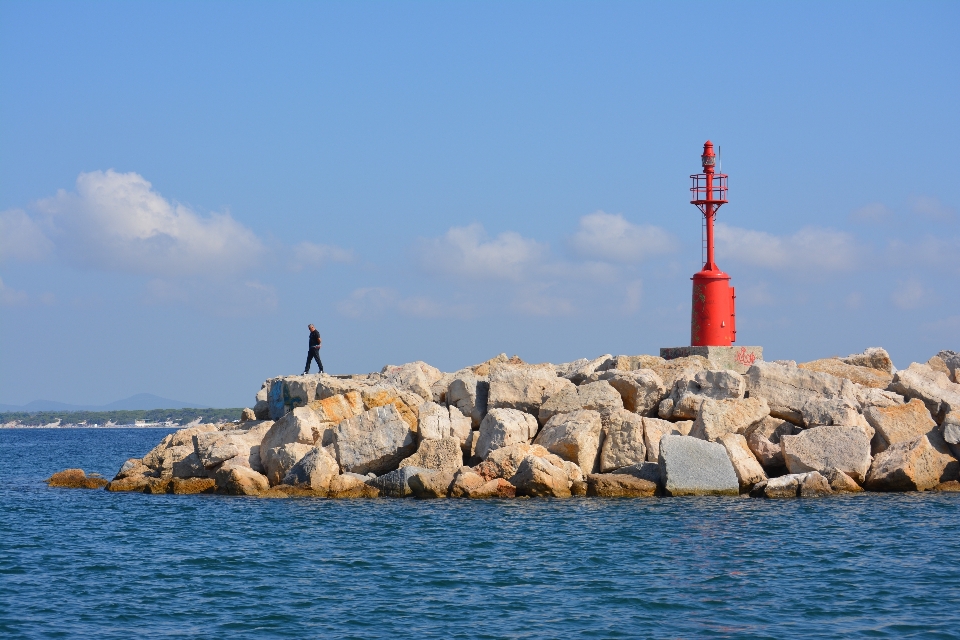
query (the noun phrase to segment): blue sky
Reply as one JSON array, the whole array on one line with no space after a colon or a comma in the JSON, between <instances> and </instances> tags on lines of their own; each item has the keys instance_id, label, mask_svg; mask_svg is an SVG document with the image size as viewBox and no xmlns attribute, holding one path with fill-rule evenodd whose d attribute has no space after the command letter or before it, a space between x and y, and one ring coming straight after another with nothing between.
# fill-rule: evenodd
<instances>
[{"instance_id":1,"label":"blue sky","mask_svg":"<svg viewBox=\"0 0 960 640\"><path fill-rule=\"evenodd\" d=\"M706 138L720 145L731 198L719 215L718 262L738 289L738 342L764 345L766 357L805 360L885 346L899 366L960 345L960 210L955 157L960 146L960 7L959 3L287 3L3 2L0 16L0 403L23 404L37 398L96 405L143 392L217 406L248 406L264 377L302 371L308 321L317 324L324 338L323 361L331 372L363 372L420 358L448 371L506 352L528 360L557 362L609 353L650 353L689 342L690 276L700 268L700 214L688 201L688 183Z\"/></svg>"}]
</instances>

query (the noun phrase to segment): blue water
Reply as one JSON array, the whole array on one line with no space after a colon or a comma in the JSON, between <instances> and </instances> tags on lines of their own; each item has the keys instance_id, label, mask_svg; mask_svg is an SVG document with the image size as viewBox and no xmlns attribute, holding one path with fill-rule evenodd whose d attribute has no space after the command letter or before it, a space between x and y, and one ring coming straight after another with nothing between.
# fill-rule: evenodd
<instances>
[{"instance_id":1,"label":"blue water","mask_svg":"<svg viewBox=\"0 0 960 640\"><path fill-rule=\"evenodd\" d=\"M57 469L79 467L111 476L128 456L144 454L169 431L156 429L0 430L0 637L373 638L409 637L470 638L680 638L897 637L956 638L960 633L960 494L869 495L802 500L698 499L464 501L265 499L212 496L158 496L47 488L41 481Z\"/></svg>"}]
</instances>

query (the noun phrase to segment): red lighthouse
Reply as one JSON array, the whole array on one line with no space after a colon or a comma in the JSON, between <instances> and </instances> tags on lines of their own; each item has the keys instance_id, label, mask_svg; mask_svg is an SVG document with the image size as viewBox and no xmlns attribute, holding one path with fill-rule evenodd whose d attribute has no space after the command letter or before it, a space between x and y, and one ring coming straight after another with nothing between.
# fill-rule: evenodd
<instances>
[{"instance_id":1,"label":"red lighthouse","mask_svg":"<svg viewBox=\"0 0 960 640\"><path fill-rule=\"evenodd\" d=\"M719 269L714 261L714 221L718 209L727 202L727 175L715 172L716 156L711 142L707 141L704 145L702 160L703 173L692 175L691 203L697 206L704 215L706 255L702 270L693 276L692 316L691 323L691 346L729 346L736 340L735 301L734 288L729 285L730 276Z\"/></svg>"}]
</instances>

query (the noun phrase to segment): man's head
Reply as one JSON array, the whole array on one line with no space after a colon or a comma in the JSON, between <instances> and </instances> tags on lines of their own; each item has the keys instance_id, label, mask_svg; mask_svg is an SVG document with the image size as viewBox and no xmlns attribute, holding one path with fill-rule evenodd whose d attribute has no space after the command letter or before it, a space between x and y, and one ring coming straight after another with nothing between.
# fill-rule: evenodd
<instances>
[{"instance_id":1,"label":"man's head","mask_svg":"<svg viewBox=\"0 0 960 640\"><path fill-rule=\"evenodd\" d=\"M315 330L315 326L313 324L309 324L308 327L309 330L311 331Z\"/></svg>"}]
</instances>

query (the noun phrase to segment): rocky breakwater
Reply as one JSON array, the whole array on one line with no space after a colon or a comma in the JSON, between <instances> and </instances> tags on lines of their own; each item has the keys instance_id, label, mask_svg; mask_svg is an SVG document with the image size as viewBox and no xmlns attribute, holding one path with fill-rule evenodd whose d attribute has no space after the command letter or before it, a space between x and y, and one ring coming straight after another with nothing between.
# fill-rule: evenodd
<instances>
[{"instance_id":1,"label":"rocky breakwater","mask_svg":"<svg viewBox=\"0 0 960 640\"><path fill-rule=\"evenodd\" d=\"M757 362L742 375L696 355L668 361L654 356L605 356L562 364L532 364L504 356L448 374L422 362L386 367L379 373L346 376L310 375L271 378L262 385L255 404L237 423L198 425L172 433L143 457L127 460L106 490L156 493L215 493L263 496L485 498L597 496L624 497L710 495L778 498L878 491L957 490L960 486L960 355L946 351L898 372L884 349L874 348L859 354L798 364L790 361Z\"/></svg>"}]
</instances>

